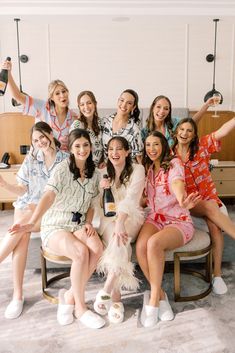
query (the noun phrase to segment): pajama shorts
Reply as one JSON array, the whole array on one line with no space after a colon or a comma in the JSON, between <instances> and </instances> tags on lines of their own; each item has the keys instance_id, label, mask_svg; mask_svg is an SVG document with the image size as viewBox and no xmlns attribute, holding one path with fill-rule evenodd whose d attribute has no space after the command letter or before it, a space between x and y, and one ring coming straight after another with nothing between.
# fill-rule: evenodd
<instances>
[{"instance_id":1,"label":"pajama shorts","mask_svg":"<svg viewBox=\"0 0 235 353\"><path fill-rule=\"evenodd\" d=\"M167 222L167 223L159 221L156 221L149 217L148 216L145 223L149 223L154 225L159 231L165 228L169 227L173 227L178 229L181 233L183 237L184 244L188 243L193 237L195 229L194 228L193 224L189 222L183 222L183 221L175 223L171 222L173 223Z\"/></svg>"}]
</instances>

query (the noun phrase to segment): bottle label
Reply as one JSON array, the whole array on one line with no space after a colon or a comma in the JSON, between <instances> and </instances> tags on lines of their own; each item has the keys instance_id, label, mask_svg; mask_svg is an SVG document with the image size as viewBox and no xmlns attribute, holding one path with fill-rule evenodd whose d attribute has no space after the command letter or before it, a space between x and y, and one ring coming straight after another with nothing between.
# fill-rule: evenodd
<instances>
[{"instance_id":1,"label":"bottle label","mask_svg":"<svg viewBox=\"0 0 235 353\"><path fill-rule=\"evenodd\" d=\"M105 206L105 213L112 212L116 212L116 210L115 203L111 202L106 202L104 208Z\"/></svg>"},{"instance_id":2,"label":"bottle label","mask_svg":"<svg viewBox=\"0 0 235 353\"><path fill-rule=\"evenodd\" d=\"M2 81L0 81L0 90L4 91L6 86L6 83Z\"/></svg>"}]
</instances>

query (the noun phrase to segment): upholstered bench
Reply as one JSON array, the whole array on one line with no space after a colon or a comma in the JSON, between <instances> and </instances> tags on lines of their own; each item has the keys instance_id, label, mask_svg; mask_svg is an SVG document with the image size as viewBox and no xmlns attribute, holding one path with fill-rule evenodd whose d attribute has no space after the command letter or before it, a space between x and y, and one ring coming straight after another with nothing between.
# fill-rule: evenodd
<instances>
[{"instance_id":1,"label":"upholstered bench","mask_svg":"<svg viewBox=\"0 0 235 353\"><path fill-rule=\"evenodd\" d=\"M209 234L201 230L196 229L194 237L189 243L182 247L174 250L166 252L166 262L173 262L174 284L174 295L175 301L188 301L200 299L209 294L212 288L211 282L212 276L212 248ZM41 247L41 264L42 288L43 296L52 303L56 303L59 301L50 292L50 286L51 284L69 276L69 271L63 272L62 274L52 275L50 279L48 279L48 271L47 262L59 265L63 267L70 266L71 260L64 256L59 256L52 252L50 249ZM189 296L181 296L181 273L186 273L200 278L208 283L206 290L200 293ZM184 264L192 260L198 259L199 258L204 258L204 273L185 267ZM137 263L135 251L135 244L133 244L132 261Z\"/></svg>"}]
</instances>

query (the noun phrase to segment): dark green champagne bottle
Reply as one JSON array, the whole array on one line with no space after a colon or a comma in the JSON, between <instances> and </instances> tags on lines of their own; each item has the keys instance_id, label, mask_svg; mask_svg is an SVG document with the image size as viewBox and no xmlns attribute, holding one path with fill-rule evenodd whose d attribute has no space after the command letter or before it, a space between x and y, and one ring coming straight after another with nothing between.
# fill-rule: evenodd
<instances>
[{"instance_id":1,"label":"dark green champagne bottle","mask_svg":"<svg viewBox=\"0 0 235 353\"><path fill-rule=\"evenodd\" d=\"M106 188L108 189L104 189L103 196L103 204L104 216L109 217L115 216L116 214L116 210L114 197L112 193L111 188ZM106 174L102 177L108 179L108 175Z\"/></svg>"},{"instance_id":2,"label":"dark green champagne bottle","mask_svg":"<svg viewBox=\"0 0 235 353\"><path fill-rule=\"evenodd\" d=\"M3 96L5 93L8 81L8 70L4 69L2 69L0 73L0 96ZM11 58L9 57L6 58L7 61L11 61Z\"/></svg>"}]
</instances>

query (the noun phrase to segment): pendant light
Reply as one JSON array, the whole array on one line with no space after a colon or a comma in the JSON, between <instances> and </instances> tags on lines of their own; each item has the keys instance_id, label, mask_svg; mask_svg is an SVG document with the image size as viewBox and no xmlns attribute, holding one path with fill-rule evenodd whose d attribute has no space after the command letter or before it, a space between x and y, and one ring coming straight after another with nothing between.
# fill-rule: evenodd
<instances>
[{"instance_id":1,"label":"pendant light","mask_svg":"<svg viewBox=\"0 0 235 353\"><path fill-rule=\"evenodd\" d=\"M219 21L219 19L214 19L215 27L215 31L214 48L214 54L208 54L206 58L207 61L210 62L214 62L213 71L213 79L212 90L211 90L205 94L204 101L205 103L209 98L214 97L212 96L216 93L218 93L221 95L221 99L219 104L222 104L223 100L223 98L222 94L218 91L216 90L215 85L216 60L216 53L217 35L217 24Z\"/></svg>"},{"instance_id":2,"label":"pendant light","mask_svg":"<svg viewBox=\"0 0 235 353\"><path fill-rule=\"evenodd\" d=\"M18 21L19 23L20 19L16 18L14 20L16 23L17 41L17 46L18 58L18 62L19 80L19 86L20 92L24 93L25 94L22 89L21 74L21 62L25 63L28 62L28 56L26 55L20 55L20 51L19 36ZM13 97L12 99L12 105L14 106L18 106L22 104L20 103L18 103Z\"/></svg>"}]
</instances>

